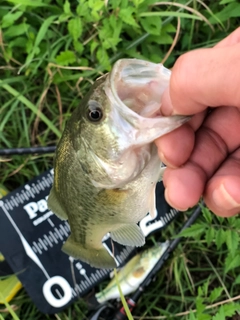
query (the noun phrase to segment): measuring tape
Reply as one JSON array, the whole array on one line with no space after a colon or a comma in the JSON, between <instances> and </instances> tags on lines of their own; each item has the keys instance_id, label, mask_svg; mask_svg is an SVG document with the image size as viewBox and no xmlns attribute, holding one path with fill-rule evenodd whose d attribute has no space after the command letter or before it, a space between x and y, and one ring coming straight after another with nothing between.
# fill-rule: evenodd
<instances>
[{"instance_id":1,"label":"measuring tape","mask_svg":"<svg viewBox=\"0 0 240 320\"><path fill-rule=\"evenodd\" d=\"M16 294L21 288L22 286L20 282L16 276L13 273L10 267L2 254L0 252L0 304L4 304L5 302L9 302ZM8 191L4 186L0 184L0 199L5 196L7 195Z\"/></svg>"},{"instance_id":2,"label":"measuring tape","mask_svg":"<svg viewBox=\"0 0 240 320\"><path fill-rule=\"evenodd\" d=\"M61 248L63 244L70 235L70 228L67 221L62 221L50 211L47 206L47 200L53 181L53 171L52 169L35 178L23 186L10 193L0 200L0 250L14 272L17 273L18 277L35 304L41 312L50 314L59 312L65 308L79 297L84 296L99 283L108 277L111 270L107 269L96 269L81 261L62 253ZM156 192L158 216L153 220L148 214L139 224L146 236L157 230L160 230L174 219L177 211L171 208L165 201L163 195L164 191L162 183L159 183ZM114 255L117 263L120 267L137 251L132 247L127 247L114 243ZM112 247L113 243L107 234L104 239L103 245L109 252L113 251Z\"/></svg>"}]
</instances>

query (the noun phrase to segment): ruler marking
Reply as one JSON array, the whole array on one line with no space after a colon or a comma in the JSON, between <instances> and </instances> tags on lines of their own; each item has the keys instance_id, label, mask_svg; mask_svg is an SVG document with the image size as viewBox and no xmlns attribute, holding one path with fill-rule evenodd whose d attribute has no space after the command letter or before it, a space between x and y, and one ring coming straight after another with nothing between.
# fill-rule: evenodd
<instances>
[{"instance_id":1,"label":"ruler marking","mask_svg":"<svg viewBox=\"0 0 240 320\"><path fill-rule=\"evenodd\" d=\"M8 206L6 202L5 207L7 210L10 210L9 206Z\"/></svg>"},{"instance_id":2,"label":"ruler marking","mask_svg":"<svg viewBox=\"0 0 240 320\"><path fill-rule=\"evenodd\" d=\"M11 198L15 206L18 207L18 204L15 198L16 197L11 196Z\"/></svg>"},{"instance_id":3,"label":"ruler marking","mask_svg":"<svg viewBox=\"0 0 240 320\"><path fill-rule=\"evenodd\" d=\"M23 194L23 197L26 198L24 199L28 201L29 199L28 195L27 195L25 191Z\"/></svg>"},{"instance_id":4,"label":"ruler marking","mask_svg":"<svg viewBox=\"0 0 240 320\"><path fill-rule=\"evenodd\" d=\"M41 245L44 249L46 252L48 249L41 238L38 238L38 240Z\"/></svg>"},{"instance_id":5,"label":"ruler marking","mask_svg":"<svg viewBox=\"0 0 240 320\"><path fill-rule=\"evenodd\" d=\"M56 226L55 225L49 217L47 220L51 226L52 227Z\"/></svg>"},{"instance_id":6,"label":"ruler marking","mask_svg":"<svg viewBox=\"0 0 240 320\"><path fill-rule=\"evenodd\" d=\"M9 201L8 199L7 202L8 208L12 210L13 209L10 202Z\"/></svg>"},{"instance_id":7,"label":"ruler marking","mask_svg":"<svg viewBox=\"0 0 240 320\"><path fill-rule=\"evenodd\" d=\"M15 204L13 200L14 199L10 199L9 201L13 209L15 206Z\"/></svg>"},{"instance_id":8,"label":"ruler marking","mask_svg":"<svg viewBox=\"0 0 240 320\"><path fill-rule=\"evenodd\" d=\"M68 231L67 233L63 225L61 223L60 227L62 231L63 231L66 236L70 235L69 234Z\"/></svg>"},{"instance_id":9,"label":"ruler marking","mask_svg":"<svg viewBox=\"0 0 240 320\"><path fill-rule=\"evenodd\" d=\"M64 227L67 232L70 232L70 227L67 221L66 220L65 225Z\"/></svg>"},{"instance_id":10,"label":"ruler marking","mask_svg":"<svg viewBox=\"0 0 240 320\"><path fill-rule=\"evenodd\" d=\"M91 275L91 276L95 282L96 281L98 280L96 278L93 272Z\"/></svg>"},{"instance_id":11,"label":"ruler marking","mask_svg":"<svg viewBox=\"0 0 240 320\"><path fill-rule=\"evenodd\" d=\"M49 232L49 233L53 239L56 244L58 244L58 241L55 237L52 231Z\"/></svg>"},{"instance_id":12,"label":"ruler marking","mask_svg":"<svg viewBox=\"0 0 240 320\"><path fill-rule=\"evenodd\" d=\"M76 297L77 295L76 291L72 288L71 292L72 290L72 296Z\"/></svg>"},{"instance_id":13,"label":"ruler marking","mask_svg":"<svg viewBox=\"0 0 240 320\"><path fill-rule=\"evenodd\" d=\"M35 253L39 253L38 252L35 246L32 247L32 248Z\"/></svg>"},{"instance_id":14,"label":"ruler marking","mask_svg":"<svg viewBox=\"0 0 240 320\"><path fill-rule=\"evenodd\" d=\"M41 182L39 182L39 186L41 187L41 190L45 190L45 188Z\"/></svg>"},{"instance_id":15,"label":"ruler marking","mask_svg":"<svg viewBox=\"0 0 240 320\"><path fill-rule=\"evenodd\" d=\"M48 243L50 247L53 247L52 243L49 239L45 233L44 237Z\"/></svg>"},{"instance_id":16,"label":"ruler marking","mask_svg":"<svg viewBox=\"0 0 240 320\"><path fill-rule=\"evenodd\" d=\"M34 245L32 247L36 249L34 250L38 250L36 251L40 254L42 254L42 252L38 245L34 240L32 244Z\"/></svg>"},{"instance_id":17,"label":"ruler marking","mask_svg":"<svg viewBox=\"0 0 240 320\"><path fill-rule=\"evenodd\" d=\"M22 205L23 201L20 194L18 193L17 192L16 196L18 200Z\"/></svg>"},{"instance_id":18,"label":"ruler marking","mask_svg":"<svg viewBox=\"0 0 240 320\"><path fill-rule=\"evenodd\" d=\"M84 288L81 287L83 286L77 285L79 291L77 292L82 293L80 292L84 291Z\"/></svg>"},{"instance_id":19,"label":"ruler marking","mask_svg":"<svg viewBox=\"0 0 240 320\"><path fill-rule=\"evenodd\" d=\"M32 187L37 195L38 193L39 195L39 190L37 185L35 184L33 184Z\"/></svg>"}]
</instances>

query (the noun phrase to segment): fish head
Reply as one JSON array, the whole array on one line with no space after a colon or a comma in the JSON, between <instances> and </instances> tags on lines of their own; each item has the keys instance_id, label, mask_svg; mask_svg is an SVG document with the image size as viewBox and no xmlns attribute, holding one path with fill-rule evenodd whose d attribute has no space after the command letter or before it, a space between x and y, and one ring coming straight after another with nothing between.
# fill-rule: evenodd
<instances>
[{"instance_id":1,"label":"fish head","mask_svg":"<svg viewBox=\"0 0 240 320\"><path fill-rule=\"evenodd\" d=\"M108 94L108 87L109 83L108 79L109 75L106 75L96 80L89 93L85 96L80 105L73 114L69 122L66 131L70 132L69 138L72 142L73 148L77 159L85 175L90 179L92 184L96 187L109 189L121 187L125 182L130 177L137 161L136 156L128 158L133 162L126 166L126 161L129 154L128 150L130 145L129 140L129 136L132 126L124 119L115 106Z\"/></svg>"},{"instance_id":2,"label":"fish head","mask_svg":"<svg viewBox=\"0 0 240 320\"><path fill-rule=\"evenodd\" d=\"M136 59L123 59L116 62L110 73L98 79L83 100L81 106L72 116L72 140L79 157L79 161L84 171L95 186L108 189L123 187L128 181L132 181L144 168L151 158L154 148L152 142L157 138L177 128L190 118L185 116L177 116L165 117L161 115L161 102L162 94L169 84L171 72L162 65Z\"/></svg>"}]
</instances>

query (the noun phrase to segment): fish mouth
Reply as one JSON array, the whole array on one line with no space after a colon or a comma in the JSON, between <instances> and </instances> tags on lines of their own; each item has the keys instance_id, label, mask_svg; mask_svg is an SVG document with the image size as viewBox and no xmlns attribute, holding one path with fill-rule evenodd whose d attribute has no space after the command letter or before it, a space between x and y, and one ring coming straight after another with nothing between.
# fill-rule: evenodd
<instances>
[{"instance_id":1,"label":"fish mouth","mask_svg":"<svg viewBox=\"0 0 240 320\"><path fill-rule=\"evenodd\" d=\"M171 71L166 68L161 64L157 64L142 60L134 59L121 59L116 62L110 74L110 82L111 90L118 104L125 113L131 113L130 111L142 117L149 118L153 118L162 116L160 110L161 106L162 94L168 86L170 81Z\"/></svg>"},{"instance_id":2,"label":"fish mouth","mask_svg":"<svg viewBox=\"0 0 240 320\"><path fill-rule=\"evenodd\" d=\"M174 130L190 119L190 117L178 115L166 117L161 114L162 96L170 81L171 71L166 68L161 64L157 64L139 59L121 59L114 64L113 68L108 77L107 85L110 89L106 92L111 102L114 109L116 109L121 119L125 119L122 126L123 132L130 125L132 128L132 142L136 145L152 142L157 138Z\"/></svg>"}]
</instances>

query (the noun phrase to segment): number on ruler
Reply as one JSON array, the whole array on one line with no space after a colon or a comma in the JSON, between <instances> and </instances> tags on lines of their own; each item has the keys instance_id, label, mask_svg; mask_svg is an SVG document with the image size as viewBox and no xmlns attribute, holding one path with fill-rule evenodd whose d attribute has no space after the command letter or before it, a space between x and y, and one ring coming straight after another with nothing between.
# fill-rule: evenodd
<instances>
[{"instance_id":1,"label":"number on ruler","mask_svg":"<svg viewBox=\"0 0 240 320\"><path fill-rule=\"evenodd\" d=\"M60 276L55 276L51 278L50 278L44 283L43 288L43 294L48 303L52 306L56 308L59 308L64 306L71 300L72 296L72 290L67 280ZM56 285L60 286L63 292L63 294L59 299L54 296L51 289L55 285Z\"/></svg>"}]
</instances>

